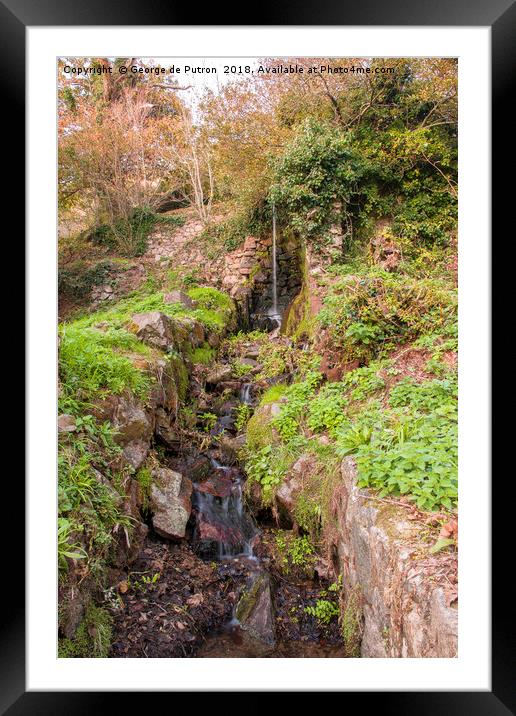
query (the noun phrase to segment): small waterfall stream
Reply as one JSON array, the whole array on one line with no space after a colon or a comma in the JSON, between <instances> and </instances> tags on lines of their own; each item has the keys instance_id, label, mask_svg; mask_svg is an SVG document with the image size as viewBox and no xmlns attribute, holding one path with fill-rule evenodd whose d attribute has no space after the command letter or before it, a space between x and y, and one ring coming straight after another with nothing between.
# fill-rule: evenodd
<instances>
[{"instance_id":1,"label":"small waterfall stream","mask_svg":"<svg viewBox=\"0 0 516 716\"><path fill-rule=\"evenodd\" d=\"M273 240L272 249L272 296L273 302L272 306L273 314L278 314L277 299L277 266L276 243L276 210L275 205L273 202L272 213L272 242Z\"/></svg>"},{"instance_id":2,"label":"small waterfall stream","mask_svg":"<svg viewBox=\"0 0 516 716\"><path fill-rule=\"evenodd\" d=\"M276 208L274 202L272 205L272 306L269 312L269 317L279 330L281 326L281 315L278 309L278 297L277 274L277 249Z\"/></svg>"}]
</instances>

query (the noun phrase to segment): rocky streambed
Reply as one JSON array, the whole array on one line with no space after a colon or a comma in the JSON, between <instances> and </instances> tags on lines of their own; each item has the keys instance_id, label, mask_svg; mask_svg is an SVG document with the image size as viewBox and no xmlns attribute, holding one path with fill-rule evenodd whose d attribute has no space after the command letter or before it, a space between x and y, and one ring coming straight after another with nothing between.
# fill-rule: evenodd
<instances>
[{"instance_id":1,"label":"rocky streambed","mask_svg":"<svg viewBox=\"0 0 516 716\"><path fill-rule=\"evenodd\" d=\"M275 523L270 513L251 514L244 498L246 476L237 459L238 448L244 442L234 423L239 407L243 404L253 409L253 383L233 379L224 366L208 377L205 408L217 416L205 445L183 444L179 450L166 450L161 465L154 470L148 512L149 532L136 559L120 578L112 608L114 622L111 655L115 657L197 657L201 658L342 657L346 655L337 618L324 624L309 612L330 583L312 570L286 573L274 547Z\"/></svg>"}]
</instances>

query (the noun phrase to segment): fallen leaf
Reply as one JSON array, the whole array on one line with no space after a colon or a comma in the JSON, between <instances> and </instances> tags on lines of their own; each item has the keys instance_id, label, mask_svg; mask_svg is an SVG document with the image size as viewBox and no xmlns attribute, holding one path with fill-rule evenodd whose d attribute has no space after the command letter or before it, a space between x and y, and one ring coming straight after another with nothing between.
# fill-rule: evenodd
<instances>
[{"instance_id":1,"label":"fallen leaf","mask_svg":"<svg viewBox=\"0 0 516 716\"><path fill-rule=\"evenodd\" d=\"M458 521L455 519L451 519L446 523L442 526L439 534L439 538L448 539L446 538L451 538L456 540L458 537Z\"/></svg>"},{"instance_id":2,"label":"fallen leaf","mask_svg":"<svg viewBox=\"0 0 516 716\"><path fill-rule=\"evenodd\" d=\"M200 605L203 601L203 596L201 593L197 593L187 599L187 602L190 606L195 607Z\"/></svg>"},{"instance_id":3,"label":"fallen leaf","mask_svg":"<svg viewBox=\"0 0 516 716\"><path fill-rule=\"evenodd\" d=\"M176 628L182 631L182 630L186 629L186 625L183 623L178 621L178 622L175 623Z\"/></svg>"}]
</instances>

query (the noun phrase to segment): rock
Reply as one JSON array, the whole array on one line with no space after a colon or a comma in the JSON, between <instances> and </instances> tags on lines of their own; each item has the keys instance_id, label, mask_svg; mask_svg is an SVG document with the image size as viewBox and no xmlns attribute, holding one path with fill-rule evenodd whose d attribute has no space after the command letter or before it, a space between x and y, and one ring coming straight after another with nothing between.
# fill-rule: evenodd
<instances>
[{"instance_id":1,"label":"rock","mask_svg":"<svg viewBox=\"0 0 516 716\"><path fill-rule=\"evenodd\" d=\"M167 351L175 347L174 330L174 325L172 320L165 314L159 311L152 311L147 313L135 314L132 317L132 323L131 328L136 334L139 339L146 344L164 351Z\"/></svg>"},{"instance_id":2,"label":"rock","mask_svg":"<svg viewBox=\"0 0 516 716\"><path fill-rule=\"evenodd\" d=\"M256 346L252 345L250 346L245 348L244 353L244 360L249 359L254 359L254 360L258 357L260 350L259 346Z\"/></svg>"},{"instance_id":3,"label":"rock","mask_svg":"<svg viewBox=\"0 0 516 716\"><path fill-rule=\"evenodd\" d=\"M446 560L446 555L432 556L425 571L425 558L421 555L416 562L412 557L419 533L418 525L407 518L407 510L390 502L380 503L367 499L369 491L358 488L356 470L353 458L348 457L343 460L341 468L342 481L339 490L339 503L335 509L338 520L339 537L336 546L347 597L354 590L358 590L363 612L363 635L361 647L361 657L392 658L406 657L417 658L428 657L449 658L457 656L458 622L456 606L446 604L443 587L431 577L440 570L436 560Z\"/></svg>"},{"instance_id":4,"label":"rock","mask_svg":"<svg viewBox=\"0 0 516 716\"><path fill-rule=\"evenodd\" d=\"M174 426L174 422L170 415L162 408L158 408L155 412L155 434L168 448L177 449L179 442L179 438Z\"/></svg>"},{"instance_id":5,"label":"rock","mask_svg":"<svg viewBox=\"0 0 516 716\"><path fill-rule=\"evenodd\" d=\"M197 520L197 540L201 542L223 544L236 546L240 544L244 541L244 537L237 529L222 522L211 521L205 514L199 514Z\"/></svg>"},{"instance_id":6,"label":"rock","mask_svg":"<svg viewBox=\"0 0 516 716\"><path fill-rule=\"evenodd\" d=\"M208 374L206 378L206 382L214 385L227 380L231 377L232 373L232 369L230 365L223 364L215 366Z\"/></svg>"},{"instance_id":7,"label":"rock","mask_svg":"<svg viewBox=\"0 0 516 716\"><path fill-rule=\"evenodd\" d=\"M224 464L234 464L237 460L239 451L244 447L246 440L245 434L234 437L226 433L221 435L218 441L219 443L219 448L221 459Z\"/></svg>"},{"instance_id":8,"label":"rock","mask_svg":"<svg viewBox=\"0 0 516 716\"><path fill-rule=\"evenodd\" d=\"M237 391L240 389L241 385L240 381L227 381L226 380L218 382L218 390L221 391L227 390L230 391Z\"/></svg>"},{"instance_id":9,"label":"rock","mask_svg":"<svg viewBox=\"0 0 516 716\"><path fill-rule=\"evenodd\" d=\"M283 479L281 484L277 490L275 496L276 503L281 508L293 519L294 510L297 496L302 489L303 485L303 475L307 474L313 469L315 460L312 455L305 454L300 457L292 466L288 473Z\"/></svg>"},{"instance_id":10,"label":"rock","mask_svg":"<svg viewBox=\"0 0 516 716\"><path fill-rule=\"evenodd\" d=\"M236 607L235 615L240 623L241 628L249 634L252 638L264 643L269 646L273 646L275 642L274 621L273 614L270 579L267 573L263 572L255 576L250 586L242 595Z\"/></svg>"},{"instance_id":11,"label":"rock","mask_svg":"<svg viewBox=\"0 0 516 716\"><path fill-rule=\"evenodd\" d=\"M193 460L188 462L188 473L193 483L206 479L212 470L213 469L209 458L203 455L198 455Z\"/></svg>"},{"instance_id":12,"label":"rock","mask_svg":"<svg viewBox=\"0 0 516 716\"><path fill-rule=\"evenodd\" d=\"M177 345L182 346L188 343L194 348L202 346L205 341L205 331L203 326L200 322L192 318L182 317L175 323L175 336Z\"/></svg>"},{"instance_id":13,"label":"rock","mask_svg":"<svg viewBox=\"0 0 516 716\"><path fill-rule=\"evenodd\" d=\"M132 400L124 398L119 398L116 405L113 416L113 425L117 432L116 438L116 442L122 446L134 441L139 440L145 442L150 442L153 430L151 422L147 414L140 404Z\"/></svg>"},{"instance_id":14,"label":"rock","mask_svg":"<svg viewBox=\"0 0 516 716\"><path fill-rule=\"evenodd\" d=\"M179 290L174 290L164 294L164 302L169 304L172 303L180 303L186 307L186 308L193 309L198 305L185 293Z\"/></svg>"},{"instance_id":15,"label":"rock","mask_svg":"<svg viewBox=\"0 0 516 716\"><path fill-rule=\"evenodd\" d=\"M240 359L239 362L244 365L249 366L250 370L249 373L257 373L261 371L263 367L260 363L252 358L246 357Z\"/></svg>"},{"instance_id":16,"label":"rock","mask_svg":"<svg viewBox=\"0 0 516 716\"><path fill-rule=\"evenodd\" d=\"M207 493L222 498L228 497L232 494L233 486L233 482L230 475L224 471L217 471L213 476L196 485L196 491L200 493Z\"/></svg>"},{"instance_id":17,"label":"rock","mask_svg":"<svg viewBox=\"0 0 516 716\"><path fill-rule=\"evenodd\" d=\"M124 446L122 450L123 456L126 462L136 470L140 469L146 461L149 451L150 446L148 441L140 440L134 440Z\"/></svg>"},{"instance_id":18,"label":"rock","mask_svg":"<svg viewBox=\"0 0 516 716\"><path fill-rule=\"evenodd\" d=\"M207 340L208 343L211 348L217 348L220 344L220 336L217 332L213 331L212 331L208 333Z\"/></svg>"},{"instance_id":19,"label":"rock","mask_svg":"<svg viewBox=\"0 0 516 716\"><path fill-rule=\"evenodd\" d=\"M155 360L152 366L157 379L152 389L150 400L151 405L158 407L162 407L176 417L179 406L179 394L178 385L181 379L179 372L179 363L181 359L177 357L172 357L168 360Z\"/></svg>"},{"instance_id":20,"label":"rock","mask_svg":"<svg viewBox=\"0 0 516 716\"><path fill-rule=\"evenodd\" d=\"M271 403L270 406L269 410L271 418L272 417L276 417L280 415L281 411L281 404L279 403Z\"/></svg>"},{"instance_id":21,"label":"rock","mask_svg":"<svg viewBox=\"0 0 516 716\"><path fill-rule=\"evenodd\" d=\"M115 549L115 553L113 559L113 564L119 568L123 568L133 563L138 557L141 551L145 539L149 531L147 525L139 521L135 521L130 531L126 534L125 530L118 534Z\"/></svg>"},{"instance_id":22,"label":"rock","mask_svg":"<svg viewBox=\"0 0 516 716\"><path fill-rule=\"evenodd\" d=\"M76 423L75 419L72 415L66 414L62 414L58 416L58 433L67 432L72 432L76 430Z\"/></svg>"},{"instance_id":23,"label":"rock","mask_svg":"<svg viewBox=\"0 0 516 716\"><path fill-rule=\"evenodd\" d=\"M150 507L152 514L152 524L156 533L168 539L184 539L186 527L191 511L192 484L190 480L179 473L166 468L158 468L152 473L156 480L151 487L151 494Z\"/></svg>"}]
</instances>

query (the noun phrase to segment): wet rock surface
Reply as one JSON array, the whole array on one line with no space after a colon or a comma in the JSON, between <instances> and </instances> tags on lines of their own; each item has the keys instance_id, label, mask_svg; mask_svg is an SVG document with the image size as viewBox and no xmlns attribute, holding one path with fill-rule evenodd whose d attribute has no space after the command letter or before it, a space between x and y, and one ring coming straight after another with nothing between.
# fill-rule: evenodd
<instances>
[{"instance_id":1,"label":"wet rock surface","mask_svg":"<svg viewBox=\"0 0 516 716\"><path fill-rule=\"evenodd\" d=\"M275 633L270 580L268 573L262 572L253 576L250 583L243 593L236 607L235 616L239 623L242 630L246 632L252 638L272 647L275 643Z\"/></svg>"}]
</instances>

